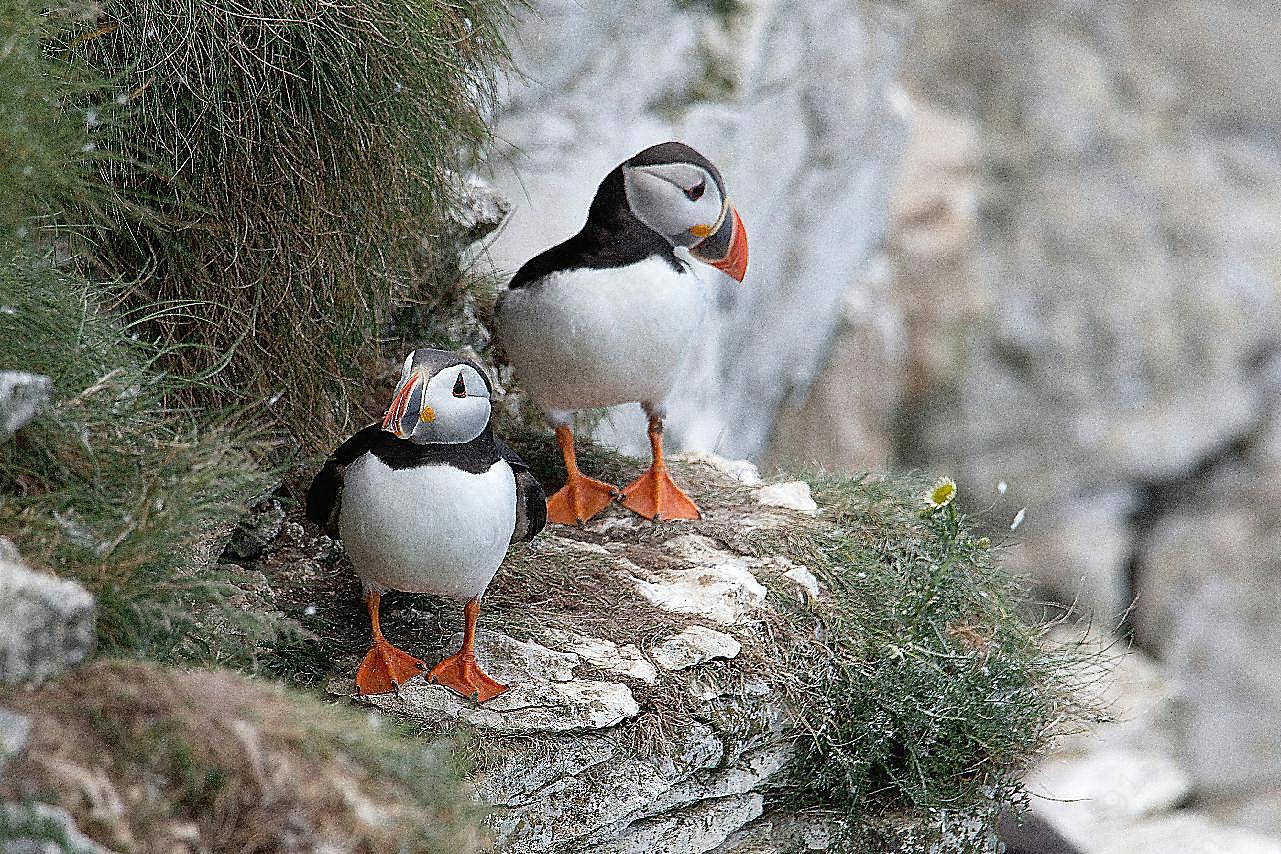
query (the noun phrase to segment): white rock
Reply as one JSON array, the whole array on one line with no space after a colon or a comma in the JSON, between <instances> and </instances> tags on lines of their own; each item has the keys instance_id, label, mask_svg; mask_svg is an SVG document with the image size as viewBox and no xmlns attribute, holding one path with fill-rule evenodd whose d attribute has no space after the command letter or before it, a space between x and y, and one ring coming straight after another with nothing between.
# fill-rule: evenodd
<instances>
[{"instance_id":1,"label":"white rock","mask_svg":"<svg viewBox=\"0 0 1281 854\"><path fill-rule=\"evenodd\" d=\"M657 673L653 665L634 644L619 645L609 640L552 629L544 631L544 637L557 648L576 655L592 665L651 684L655 681Z\"/></svg>"},{"instance_id":2,"label":"white rock","mask_svg":"<svg viewBox=\"0 0 1281 854\"><path fill-rule=\"evenodd\" d=\"M638 822L626 830L615 846L602 847L601 851L612 851L621 854L699 854L713 850L727 839L731 833L760 816L763 811L763 796L754 792L712 800L705 800L671 814Z\"/></svg>"},{"instance_id":3,"label":"white rock","mask_svg":"<svg viewBox=\"0 0 1281 854\"><path fill-rule=\"evenodd\" d=\"M1166 815L1133 825L1118 827L1108 834L1097 844L1090 847L1089 854L1281 854L1281 841L1262 835L1224 826L1195 813L1180 812Z\"/></svg>"},{"instance_id":4,"label":"white rock","mask_svg":"<svg viewBox=\"0 0 1281 854\"><path fill-rule=\"evenodd\" d=\"M706 537L691 534L674 538L666 543L668 549L693 565L687 568L670 568L650 574L649 579L632 576L640 594L658 607L678 613L700 615L724 625L734 624L757 609L765 599L767 591L752 574L751 567L760 565L760 561L742 557L720 549Z\"/></svg>"},{"instance_id":5,"label":"white rock","mask_svg":"<svg viewBox=\"0 0 1281 854\"><path fill-rule=\"evenodd\" d=\"M1037 802L1036 809L1061 829L1104 825L1169 810L1184 801L1192 792L1192 782L1187 772L1170 757L1159 752L1120 747L1100 750L1079 757L1053 758L1042 763L1027 778L1029 790L1039 793L1052 793L1053 801Z\"/></svg>"},{"instance_id":6,"label":"white rock","mask_svg":"<svg viewBox=\"0 0 1281 854\"><path fill-rule=\"evenodd\" d=\"M0 371L0 439L7 438L31 420L50 400L53 390L52 380L46 376L17 371Z\"/></svg>"},{"instance_id":7,"label":"white rock","mask_svg":"<svg viewBox=\"0 0 1281 854\"><path fill-rule=\"evenodd\" d=\"M687 451L680 454L675 458L688 462L703 463L747 486L760 486L764 483L755 464L745 459L729 459L707 451Z\"/></svg>"},{"instance_id":8,"label":"white rock","mask_svg":"<svg viewBox=\"0 0 1281 854\"><path fill-rule=\"evenodd\" d=\"M0 537L0 616L0 683L14 683L43 680L58 675L83 660L94 647L96 603L90 593L76 582L31 570L14 558L18 553L8 540Z\"/></svg>"},{"instance_id":9,"label":"white rock","mask_svg":"<svg viewBox=\"0 0 1281 854\"><path fill-rule=\"evenodd\" d=\"M29 740L31 725L31 721L29 717L14 711L0 707L0 778L2 778L4 768L9 759L25 750Z\"/></svg>"},{"instance_id":10,"label":"white rock","mask_svg":"<svg viewBox=\"0 0 1281 854\"><path fill-rule=\"evenodd\" d=\"M522 642L497 632L482 630L476 636L477 657L487 673L510 688L507 692L479 707L442 686L428 684L425 676L413 678L400 688L399 696L391 693L362 698L366 702L380 709L427 722L456 719L480 728L506 733L539 733L578 732L606 729L639 714L639 708L629 688L619 683L574 679L573 668L581 661L576 654L555 651L534 642ZM461 645L461 633L451 640L451 650ZM344 684L337 689L345 693L351 686Z\"/></svg>"},{"instance_id":11,"label":"white rock","mask_svg":"<svg viewBox=\"0 0 1281 854\"><path fill-rule=\"evenodd\" d=\"M809 484L803 481L793 481L781 483L771 484L756 491L753 496L763 505L785 508L808 514L817 513L818 507L811 494Z\"/></svg>"},{"instance_id":12,"label":"white rock","mask_svg":"<svg viewBox=\"0 0 1281 854\"><path fill-rule=\"evenodd\" d=\"M821 588L817 579L806 566L794 563L782 557L776 556L774 559L776 563L788 567L782 576L794 582L811 598L818 598L821 594Z\"/></svg>"},{"instance_id":13,"label":"white rock","mask_svg":"<svg viewBox=\"0 0 1281 854\"><path fill-rule=\"evenodd\" d=\"M717 658L731 659L737 656L741 650L741 644L728 634L699 625L691 625L677 634L669 637L658 644L652 651L653 658L661 666L670 671L679 671Z\"/></svg>"}]
</instances>

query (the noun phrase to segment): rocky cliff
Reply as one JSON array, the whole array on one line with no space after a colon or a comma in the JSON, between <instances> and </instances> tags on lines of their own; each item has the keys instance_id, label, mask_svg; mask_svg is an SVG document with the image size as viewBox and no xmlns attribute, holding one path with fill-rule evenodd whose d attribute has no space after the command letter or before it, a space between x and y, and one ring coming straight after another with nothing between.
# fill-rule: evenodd
<instances>
[{"instance_id":1,"label":"rocky cliff","mask_svg":"<svg viewBox=\"0 0 1281 854\"><path fill-rule=\"evenodd\" d=\"M764 483L751 464L702 455L674 462L673 469L707 512L700 522L653 525L615 508L585 528L554 527L531 544L514 547L485 599L478 648L485 666L512 690L482 707L416 678L391 695L354 697L352 677L368 639L359 588L339 545L308 525L287 497L267 497L230 539L216 568L245 592L239 607L274 610L300 627L291 641L254 649L261 667L307 690L303 695L222 671L96 661L34 690L0 693L9 763L0 773L0 797L15 805L9 836L84 838L116 850L244 845L249 838L386 851L410 837L426 850L457 852L482 846L463 798L485 806L484 844L506 852L789 852L809 850L992 850L994 817L1019 791L1016 774L1072 706L1063 693L1065 654L1045 645L1012 614L1009 583L953 504L930 510L921 482L877 479ZM431 660L458 645L458 604L393 594L384 601L383 628L393 641ZM621 481L638 472L641 464L587 445L580 457L595 473ZM524 433L516 440L543 478L553 478L551 440ZM236 621L223 621L226 649L237 643ZM466 773L449 789L447 755Z\"/></svg>"},{"instance_id":2,"label":"rocky cliff","mask_svg":"<svg viewBox=\"0 0 1281 854\"><path fill-rule=\"evenodd\" d=\"M932 0L915 5L915 26L903 64L912 128L881 262L884 282L856 283L848 302L880 301L876 323L852 317L799 423L775 439L775 457L863 468L877 448L893 449L879 461L951 470L972 491L990 496L1008 521L1026 507L1012 559L1035 579L1044 596L1108 626L1128 609L1134 640L1186 687L1188 706L1177 740L1197 797L1225 821L1281 834L1278 691L1277 648L1275 564L1277 334L1281 329L1277 282L1281 280L1281 160L1272 141L1281 116L1266 94L1275 81L1276 10L1267 4L1214 2L1010 4ZM862 428L836 418L839 412L870 413ZM882 346L886 325L903 333Z\"/></svg>"}]
</instances>

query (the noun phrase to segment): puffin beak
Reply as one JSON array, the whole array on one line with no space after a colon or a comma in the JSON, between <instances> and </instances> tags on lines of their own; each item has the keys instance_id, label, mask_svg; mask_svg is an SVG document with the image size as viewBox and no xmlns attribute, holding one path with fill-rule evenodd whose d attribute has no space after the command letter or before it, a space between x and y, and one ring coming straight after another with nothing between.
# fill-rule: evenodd
<instances>
[{"instance_id":1,"label":"puffin beak","mask_svg":"<svg viewBox=\"0 0 1281 854\"><path fill-rule=\"evenodd\" d=\"M423 395L425 391L426 379L421 373L415 372L397 387L392 402L385 415L382 424L382 430L394 433L399 439L406 439L410 437L419 422L432 422L435 418L435 414L431 407L422 405Z\"/></svg>"},{"instance_id":2,"label":"puffin beak","mask_svg":"<svg viewBox=\"0 0 1281 854\"><path fill-rule=\"evenodd\" d=\"M743 281L748 261L748 249L746 232L738 213L733 205L727 204L726 212L716 230L690 249L690 255L726 273L739 282Z\"/></svg>"}]
</instances>

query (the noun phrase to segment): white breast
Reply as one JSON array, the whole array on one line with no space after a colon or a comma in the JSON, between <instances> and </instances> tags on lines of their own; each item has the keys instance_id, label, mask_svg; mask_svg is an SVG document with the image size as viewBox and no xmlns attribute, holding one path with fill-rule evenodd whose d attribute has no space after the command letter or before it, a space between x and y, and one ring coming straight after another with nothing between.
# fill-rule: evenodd
<instances>
[{"instance_id":1,"label":"white breast","mask_svg":"<svg viewBox=\"0 0 1281 854\"><path fill-rule=\"evenodd\" d=\"M370 586L464 599L482 594L504 558L515 526L516 498L514 473L504 459L497 461L487 472L474 475L444 464L392 470L373 454L365 454L346 469L338 530L356 570Z\"/></svg>"},{"instance_id":2,"label":"white breast","mask_svg":"<svg viewBox=\"0 0 1281 854\"><path fill-rule=\"evenodd\" d=\"M707 289L690 269L680 274L662 259L650 258L628 267L557 272L534 285L506 293L497 318L503 345L525 390L545 409L567 411L637 401L664 401L692 348L706 312Z\"/></svg>"}]
</instances>

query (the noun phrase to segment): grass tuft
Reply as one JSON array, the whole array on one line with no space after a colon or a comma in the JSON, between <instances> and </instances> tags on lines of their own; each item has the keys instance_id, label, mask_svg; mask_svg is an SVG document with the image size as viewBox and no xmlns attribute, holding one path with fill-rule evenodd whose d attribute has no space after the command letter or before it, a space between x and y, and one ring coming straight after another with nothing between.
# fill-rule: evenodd
<instances>
[{"instance_id":1,"label":"grass tuft","mask_svg":"<svg viewBox=\"0 0 1281 854\"><path fill-rule=\"evenodd\" d=\"M1045 745L1056 729L1079 714L1064 679L1074 653L1047 646L1042 631L1019 618L1012 580L998 567L988 540L974 537L954 502L933 510L927 506L928 483L915 479L848 479L824 476L813 479L815 497L824 510L824 521L747 538L759 555L782 554L810 569L826 592L819 600L797 598L794 589L775 582L782 661L775 675L795 716L799 753L786 794L793 803L819 807L844 817L848 839L864 844L896 820L895 835L901 835L905 816L918 825L910 842L912 850L929 850L947 824L966 826L959 818L974 817L980 830L1002 804L1023 800L1018 773Z\"/></svg>"},{"instance_id":2,"label":"grass tuft","mask_svg":"<svg viewBox=\"0 0 1281 854\"><path fill-rule=\"evenodd\" d=\"M319 701L277 686L218 670L177 670L146 663L99 659L37 692L0 693L4 705L32 718L31 747L12 762L0 784L0 800L46 799L68 810L87 834L117 850L279 851L288 850L418 851L447 854L481 850L480 811L459 781L462 771L443 748L409 736L389 721ZM93 797L85 797L84 780L93 780Z\"/></svg>"},{"instance_id":3,"label":"grass tuft","mask_svg":"<svg viewBox=\"0 0 1281 854\"><path fill-rule=\"evenodd\" d=\"M124 298L131 309L199 300L198 310L151 315L140 328L164 347L162 365L174 373L205 378L200 399L220 406L273 399L275 415L311 450L328 447L364 420L365 385L381 364L380 345L397 304L405 300L432 303L456 290L459 275L450 214L458 203L463 166L489 136L484 117L494 103L495 71L507 58L500 32L507 9L495 0L362 0L302 5L286 0L261 0L213 6L192 0L114 0L76 50L103 73L118 76L127 111L105 143L117 157L103 169L113 197L103 210L84 212L98 266L113 278L137 281Z\"/></svg>"},{"instance_id":4,"label":"grass tuft","mask_svg":"<svg viewBox=\"0 0 1281 854\"><path fill-rule=\"evenodd\" d=\"M0 448L0 530L15 540L27 561L84 582L97 599L99 640L105 650L165 659L187 659L252 664L258 646L294 632L293 625L273 612L237 607L233 600L242 595L228 574L212 564L216 536L242 514L247 500L270 485L271 476L254 462L252 437L232 421L173 404L187 384L153 369L157 352L131 339L127 320L123 326L102 307L103 294L66 276L45 262L18 254L0 266L0 304L8 309L0 318L0 363L48 375L55 381L53 405Z\"/></svg>"}]
</instances>

